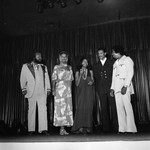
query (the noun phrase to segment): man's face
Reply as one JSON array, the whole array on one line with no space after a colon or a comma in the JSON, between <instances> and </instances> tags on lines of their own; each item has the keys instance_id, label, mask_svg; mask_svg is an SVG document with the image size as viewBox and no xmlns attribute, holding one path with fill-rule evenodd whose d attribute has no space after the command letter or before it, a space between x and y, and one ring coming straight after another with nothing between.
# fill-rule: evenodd
<instances>
[{"instance_id":1,"label":"man's face","mask_svg":"<svg viewBox=\"0 0 150 150\"><path fill-rule=\"evenodd\" d=\"M106 56L106 52L105 54L104 50L99 50L98 52L98 56L100 60L103 60Z\"/></svg>"},{"instance_id":2,"label":"man's face","mask_svg":"<svg viewBox=\"0 0 150 150\"><path fill-rule=\"evenodd\" d=\"M65 54L61 54L59 57L60 62L66 64L68 60L68 56Z\"/></svg>"},{"instance_id":3,"label":"man's face","mask_svg":"<svg viewBox=\"0 0 150 150\"><path fill-rule=\"evenodd\" d=\"M39 61L39 64L42 60L42 58L41 53L36 53L35 56L35 60L38 64Z\"/></svg>"},{"instance_id":4,"label":"man's face","mask_svg":"<svg viewBox=\"0 0 150 150\"><path fill-rule=\"evenodd\" d=\"M113 58L117 59L120 58L120 54L115 52L113 49L112 54Z\"/></svg>"}]
</instances>

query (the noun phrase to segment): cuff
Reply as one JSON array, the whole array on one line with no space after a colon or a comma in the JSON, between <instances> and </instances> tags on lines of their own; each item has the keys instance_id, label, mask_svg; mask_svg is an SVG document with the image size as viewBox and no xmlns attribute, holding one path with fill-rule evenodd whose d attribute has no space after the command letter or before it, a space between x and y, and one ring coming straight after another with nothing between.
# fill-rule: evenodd
<instances>
[{"instance_id":1,"label":"cuff","mask_svg":"<svg viewBox=\"0 0 150 150\"><path fill-rule=\"evenodd\" d=\"M22 92L26 91L26 88L24 88L23 87Z\"/></svg>"}]
</instances>

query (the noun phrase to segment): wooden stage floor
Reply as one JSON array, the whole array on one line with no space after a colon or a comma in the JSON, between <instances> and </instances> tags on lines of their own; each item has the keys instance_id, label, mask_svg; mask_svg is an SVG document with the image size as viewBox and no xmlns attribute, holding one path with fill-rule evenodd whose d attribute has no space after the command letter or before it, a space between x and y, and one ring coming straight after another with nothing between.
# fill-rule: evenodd
<instances>
[{"instance_id":1,"label":"wooden stage floor","mask_svg":"<svg viewBox=\"0 0 150 150\"><path fill-rule=\"evenodd\" d=\"M31 136L27 135L23 135L3 136L0 137L0 150L51 150L98 150L96 149L105 150L150 150L150 133L138 133L136 134L126 134L122 135L118 134L99 134L83 135L79 135L71 134L67 136L61 136L57 134L43 135L36 134Z\"/></svg>"},{"instance_id":2,"label":"wooden stage floor","mask_svg":"<svg viewBox=\"0 0 150 150\"><path fill-rule=\"evenodd\" d=\"M19 142L97 142L114 141L150 141L150 133L145 133L127 134L117 134L113 133L115 134L94 134L86 135L76 134L72 134L65 136L61 136L57 134L42 135L38 134L32 135L16 135L4 136L0 136L0 142Z\"/></svg>"}]
</instances>

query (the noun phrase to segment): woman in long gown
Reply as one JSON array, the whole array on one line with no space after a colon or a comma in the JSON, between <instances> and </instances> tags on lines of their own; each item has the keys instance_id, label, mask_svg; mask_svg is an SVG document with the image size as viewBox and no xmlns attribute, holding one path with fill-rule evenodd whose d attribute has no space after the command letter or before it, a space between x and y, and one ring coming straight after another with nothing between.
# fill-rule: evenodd
<instances>
[{"instance_id":1,"label":"woman in long gown","mask_svg":"<svg viewBox=\"0 0 150 150\"><path fill-rule=\"evenodd\" d=\"M69 127L73 125L73 120L72 101L71 84L73 80L73 72L71 66L70 66L67 64L68 60L68 54L64 51L59 54L59 58L60 64L55 66L52 74L52 87L54 98L54 120L53 125L57 127L59 126L60 128L60 135L67 135L70 133L67 133L64 127L67 126Z\"/></svg>"},{"instance_id":2,"label":"woman in long gown","mask_svg":"<svg viewBox=\"0 0 150 150\"><path fill-rule=\"evenodd\" d=\"M89 68L89 64L87 59L85 58L84 57L81 61L81 65L80 70L77 71L75 75L76 84L77 88L77 105L74 120L74 124L71 130L72 132L77 133L83 133L83 134L92 132L93 120L93 110L94 96L93 85L94 81L93 76L93 71Z\"/></svg>"}]
</instances>

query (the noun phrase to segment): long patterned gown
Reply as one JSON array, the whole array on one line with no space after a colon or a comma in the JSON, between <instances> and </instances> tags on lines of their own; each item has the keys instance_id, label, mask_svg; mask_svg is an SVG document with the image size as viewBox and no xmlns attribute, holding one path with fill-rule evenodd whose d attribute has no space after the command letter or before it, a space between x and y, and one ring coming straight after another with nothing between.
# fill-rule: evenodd
<instances>
[{"instance_id":1,"label":"long patterned gown","mask_svg":"<svg viewBox=\"0 0 150 150\"><path fill-rule=\"evenodd\" d=\"M67 66L63 67L59 65L56 65L54 68L52 75L52 80L54 81L55 79L56 83L56 94L54 98L54 120L53 125L56 126L72 126L73 124L73 119L72 102L71 84L71 83L73 80L73 72L71 66Z\"/></svg>"},{"instance_id":2,"label":"long patterned gown","mask_svg":"<svg viewBox=\"0 0 150 150\"><path fill-rule=\"evenodd\" d=\"M92 81L91 78L89 71L88 70L88 74L87 79L84 80L81 76L81 78L79 86L77 88L77 102L78 100L77 108L75 114L74 120L74 124L71 130L73 132L79 131L80 128L87 128L91 131L92 131L93 121L93 112L94 96L94 90L93 86L88 85L88 82L91 81Z\"/></svg>"}]
</instances>

